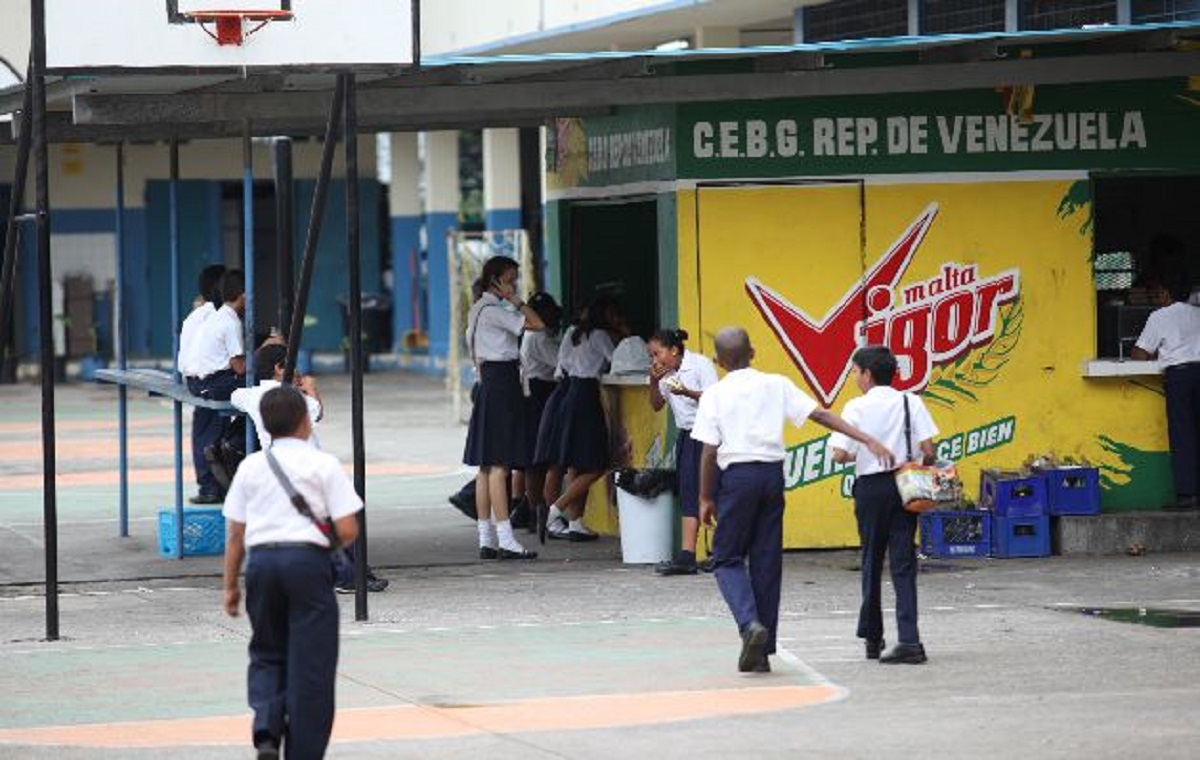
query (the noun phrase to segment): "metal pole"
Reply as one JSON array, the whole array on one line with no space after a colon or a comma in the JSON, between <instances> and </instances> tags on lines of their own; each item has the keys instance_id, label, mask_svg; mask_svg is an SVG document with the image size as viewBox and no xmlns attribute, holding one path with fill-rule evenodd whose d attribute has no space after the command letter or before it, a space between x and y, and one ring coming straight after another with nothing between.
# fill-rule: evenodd
<instances>
[{"instance_id":1,"label":"metal pole","mask_svg":"<svg viewBox=\"0 0 1200 760\"><path fill-rule=\"evenodd\" d=\"M253 159L250 120L245 120L243 136L243 236L245 287L246 304L243 319L244 335L245 383L246 387L253 387L256 383L254 364L255 338L255 302L254 209L253 184ZM245 452L253 452L257 440L253 422L247 415L245 431Z\"/></svg>"},{"instance_id":2,"label":"metal pole","mask_svg":"<svg viewBox=\"0 0 1200 760\"><path fill-rule=\"evenodd\" d=\"M125 263L124 219L125 205L124 182L124 142L118 142L116 146L116 206L115 225L116 247L116 280L115 297L116 325L115 358L118 370L124 371L127 367L126 345L127 347L124 293ZM119 464L119 536L129 537L128 488L128 393L126 384L119 384L118 389Z\"/></svg>"},{"instance_id":3,"label":"metal pole","mask_svg":"<svg viewBox=\"0 0 1200 760\"><path fill-rule=\"evenodd\" d=\"M279 304L277 324L281 332L285 331L290 325L294 294L294 240L293 229L294 219L293 154L291 138L281 137L274 140L274 171L276 210L276 230L278 245L277 265L279 297Z\"/></svg>"},{"instance_id":4,"label":"metal pole","mask_svg":"<svg viewBox=\"0 0 1200 760\"><path fill-rule=\"evenodd\" d=\"M181 312L179 279L180 275L180 224L178 202L179 168L179 147L177 137L170 138L169 196L170 272L171 281L170 286L173 376L175 382L181 382L178 364L179 344L179 333ZM184 525L183 497L182 423L182 403L176 400L173 404L175 487L175 504L176 530L175 559L183 559Z\"/></svg>"},{"instance_id":5,"label":"metal pole","mask_svg":"<svg viewBox=\"0 0 1200 760\"><path fill-rule=\"evenodd\" d=\"M306 311L317 245L320 237L328 188L345 99L345 81L339 76L336 81L329 117L326 129L320 170L314 192L305 249L288 336L288 346L284 382L291 383L294 374L297 351L301 343L303 328L303 318Z\"/></svg>"},{"instance_id":6,"label":"metal pole","mask_svg":"<svg viewBox=\"0 0 1200 760\"><path fill-rule=\"evenodd\" d=\"M421 5L420 0L411 0L412 43L413 65L414 70L421 68L421 59L422 55L421 46Z\"/></svg>"},{"instance_id":7,"label":"metal pole","mask_svg":"<svg viewBox=\"0 0 1200 760\"><path fill-rule=\"evenodd\" d=\"M56 465L55 392L54 384L55 364L53 333L50 200L49 193L45 76L46 64L45 0L33 0L31 9L32 103L32 150L35 162L36 187L38 278L40 297L39 317L42 405L43 493L46 596L46 639L52 641L59 639Z\"/></svg>"},{"instance_id":8,"label":"metal pole","mask_svg":"<svg viewBox=\"0 0 1200 760\"><path fill-rule=\"evenodd\" d=\"M33 71L32 60L27 70L22 110L22 120L18 142L16 159L2 263L0 270L0 372L3 368L9 339L9 332L13 322L12 316L15 312L14 290L17 259L17 243L20 230L19 219L24 202L24 196L27 180L29 158L31 150L31 115L33 95Z\"/></svg>"},{"instance_id":9,"label":"metal pole","mask_svg":"<svg viewBox=\"0 0 1200 760\"><path fill-rule=\"evenodd\" d=\"M363 406L363 393L364 356L362 342L362 323L358 143L355 74L341 75L345 80L345 148L347 240L349 275L349 331L351 338L352 406L352 426L354 481L356 492L365 501L365 452ZM358 513L359 532L355 548L356 621L368 620L366 580L367 576L367 554L366 515L364 510Z\"/></svg>"}]
</instances>

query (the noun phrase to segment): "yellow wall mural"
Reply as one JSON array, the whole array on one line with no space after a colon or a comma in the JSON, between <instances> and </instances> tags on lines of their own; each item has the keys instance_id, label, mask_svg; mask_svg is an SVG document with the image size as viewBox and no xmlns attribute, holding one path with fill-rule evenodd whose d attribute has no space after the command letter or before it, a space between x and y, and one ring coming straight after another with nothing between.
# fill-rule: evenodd
<instances>
[{"instance_id":1,"label":"yellow wall mural","mask_svg":"<svg viewBox=\"0 0 1200 760\"><path fill-rule=\"evenodd\" d=\"M693 348L712 354L712 333L729 323L745 326L753 337L758 368L788 375L814 397L837 411L858 392L846 379L849 358L860 335L890 345L901 360L899 386L923 393L940 429L939 454L959 461L969 495L975 492L982 467L1016 467L1033 454L1049 454L1086 460L1102 468L1105 509L1154 508L1163 500L1156 490L1169 486L1161 389L1157 382L1085 379L1081 366L1095 354L1096 308L1091 266L1090 202L1085 181L1032 181L877 184L855 182L702 187L679 193L679 282L700 282L697 292L679 294L681 323L700 340ZM847 472L831 462L824 429L812 423L786 432L788 503L784 543L790 547L856 546Z\"/></svg>"}]
</instances>

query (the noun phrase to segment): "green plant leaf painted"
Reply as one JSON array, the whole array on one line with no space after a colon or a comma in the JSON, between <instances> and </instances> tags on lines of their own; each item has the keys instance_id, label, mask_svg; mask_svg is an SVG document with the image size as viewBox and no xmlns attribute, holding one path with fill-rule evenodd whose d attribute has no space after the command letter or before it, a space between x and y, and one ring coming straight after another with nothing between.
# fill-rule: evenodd
<instances>
[{"instance_id":1,"label":"green plant leaf painted","mask_svg":"<svg viewBox=\"0 0 1200 760\"><path fill-rule=\"evenodd\" d=\"M1082 180L1072 183L1058 205L1057 216L1064 220L1079 213L1085 214L1078 230L1081 235L1087 237L1092 234L1094 218L1091 191L1091 185L1089 180Z\"/></svg>"},{"instance_id":2,"label":"green plant leaf painted","mask_svg":"<svg viewBox=\"0 0 1200 760\"><path fill-rule=\"evenodd\" d=\"M1000 307L998 314L1000 325L991 343L981 350L964 354L953 362L935 369L930 382L923 394L924 398L942 407L951 408L959 401L977 402L978 398L972 390L990 386L1010 359L1019 341L1024 319L1023 299L1019 298Z\"/></svg>"}]
</instances>

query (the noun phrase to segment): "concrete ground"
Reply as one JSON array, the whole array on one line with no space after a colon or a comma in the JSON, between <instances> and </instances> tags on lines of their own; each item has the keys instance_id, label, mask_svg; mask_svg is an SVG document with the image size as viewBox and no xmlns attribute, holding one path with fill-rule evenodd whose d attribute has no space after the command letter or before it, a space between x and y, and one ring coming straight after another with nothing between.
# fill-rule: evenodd
<instances>
[{"instance_id":1,"label":"concrete ground","mask_svg":"<svg viewBox=\"0 0 1200 760\"><path fill-rule=\"evenodd\" d=\"M370 559L392 587L370 597L370 621L355 622L353 598L345 596L333 758L594 758L751 757L882 758L909 757L1196 758L1200 729L1193 715L1200 692L1200 629L1144 626L1081 613L1079 607L1119 607L1163 625L1153 609L1200 610L1200 554L999 560L925 561L920 581L922 634L931 658L924 666L883 666L865 660L853 634L859 584L854 552L795 552L786 556L781 648L771 675L743 676L734 672L739 640L709 576L660 579L641 566L622 565L616 540L580 545L552 543L534 563L481 563L474 559L474 526L445 504L445 496L466 477L458 463L463 436L439 381L409 375L371 374L366 382ZM219 557L160 558L154 521L172 494L170 410L157 401L133 400L132 537L116 534L115 391L79 384L59 388L60 642L45 642L37 388L0 386L0 686L0 758L248 758L244 679L248 623L220 612ZM348 382L323 377L330 417L321 434L324 446L349 462Z\"/></svg>"}]
</instances>

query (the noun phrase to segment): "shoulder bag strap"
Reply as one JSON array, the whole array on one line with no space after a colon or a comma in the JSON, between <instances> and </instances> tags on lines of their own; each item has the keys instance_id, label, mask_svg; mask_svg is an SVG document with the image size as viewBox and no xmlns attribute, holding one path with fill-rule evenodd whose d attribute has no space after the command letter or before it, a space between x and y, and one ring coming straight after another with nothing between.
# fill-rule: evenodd
<instances>
[{"instance_id":1,"label":"shoulder bag strap","mask_svg":"<svg viewBox=\"0 0 1200 760\"><path fill-rule=\"evenodd\" d=\"M297 491L280 464L269 448L264 453L271 469L293 505L300 514L308 519L330 540L331 550L340 551L341 545L337 533L336 527L331 518L327 517L323 520L315 515L303 495Z\"/></svg>"},{"instance_id":2,"label":"shoulder bag strap","mask_svg":"<svg viewBox=\"0 0 1200 760\"><path fill-rule=\"evenodd\" d=\"M911 421L908 399L908 393L902 394L904 408L905 430L905 439L907 462L913 462L912 442Z\"/></svg>"}]
</instances>

